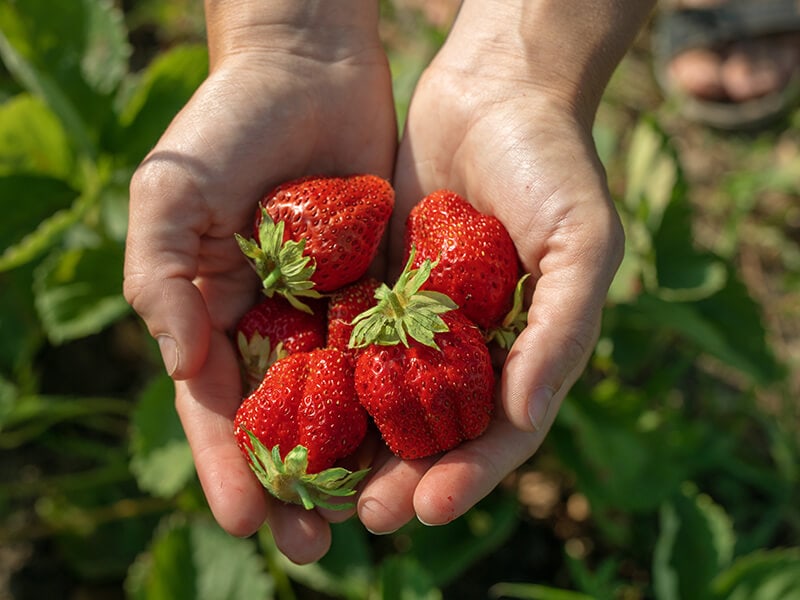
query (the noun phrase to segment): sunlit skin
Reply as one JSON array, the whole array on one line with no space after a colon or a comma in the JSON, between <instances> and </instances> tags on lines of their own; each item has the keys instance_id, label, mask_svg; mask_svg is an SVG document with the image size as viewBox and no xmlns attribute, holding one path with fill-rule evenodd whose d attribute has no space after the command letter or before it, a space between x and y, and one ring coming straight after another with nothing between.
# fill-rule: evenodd
<instances>
[{"instance_id":1,"label":"sunlit skin","mask_svg":"<svg viewBox=\"0 0 800 600\"><path fill-rule=\"evenodd\" d=\"M250 231L255 199L279 183L304 174L370 172L392 180L398 196L388 242L374 272L390 277L401 269L403 223L409 210L424 194L446 186L462 194L478 209L503 221L535 286L527 325L508 355L497 390L498 411L485 435L441 456L404 462L376 444L362 452L373 468L357 501L357 516L371 532L392 532L414 517L436 526L461 516L539 448L569 387L581 373L595 340L606 292L622 255L622 233L591 138L591 126L605 83L654 4L643 0L525 1L466 0L447 41L416 87L402 138L398 145L389 68L378 35L378 3L365 0L318 3L207 0L206 7L212 72L133 177L124 293L160 344L166 369L176 381L176 407L191 446L201 484L218 523L233 535L248 536L266 522L280 550L298 564L323 557L330 545L330 522L351 517L351 513L304 509L267 498L232 438L232 420L242 395L235 349L227 333L252 302L258 284L233 237Z\"/></svg>"}]
</instances>

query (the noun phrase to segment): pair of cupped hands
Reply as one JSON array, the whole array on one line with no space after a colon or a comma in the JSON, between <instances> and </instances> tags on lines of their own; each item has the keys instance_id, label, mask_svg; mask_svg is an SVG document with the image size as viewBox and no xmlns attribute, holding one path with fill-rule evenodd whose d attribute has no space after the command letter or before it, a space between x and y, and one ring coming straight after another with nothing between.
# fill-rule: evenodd
<instances>
[{"instance_id":1,"label":"pair of cupped hands","mask_svg":"<svg viewBox=\"0 0 800 600\"><path fill-rule=\"evenodd\" d=\"M235 242L234 232L249 234L257 200L271 187L300 175L372 173L393 181L397 205L374 273L388 282L399 271L403 228L409 209L427 193L444 187L461 193L480 211L500 218L513 238L523 267L534 283L527 324L507 356L497 385L497 415L486 434L443 455L404 462L376 444L367 479L361 485L354 512L371 533L389 533L415 517L427 525L447 524L467 511L538 450L568 390L581 373L595 343L607 290L621 258L623 236L591 138L592 104L585 109L530 77L529 59L503 48L477 47L469 35L454 31L418 81L399 143L389 67L375 27L358 36L350 24L336 35L334 24L319 36L280 23L247 35L234 22L209 29L210 74L135 173L131 185L129 233L125 269L125 295L158 342L166 369L175 381L176 404L210 508L221 527L236 536L249 536L266 522L279 549L295 563L315 562L330 546L330 524L354 514L287 505L267 496L234 441L232 419L243 397L236 354L228 333L257 296L259 283Z\"/></svg>"}]
</instances>

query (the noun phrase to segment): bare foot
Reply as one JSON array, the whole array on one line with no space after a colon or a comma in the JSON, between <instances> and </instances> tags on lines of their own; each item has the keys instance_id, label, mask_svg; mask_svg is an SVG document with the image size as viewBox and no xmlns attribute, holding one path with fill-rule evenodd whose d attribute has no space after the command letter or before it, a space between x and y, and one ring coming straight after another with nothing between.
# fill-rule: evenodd
<instances>
[{"instance_id":1,"label":"bare foot","mask_svg":"<svg viewBox=\"0 0 800 600\"><path fill-rule=\"evenodd\" d=\"M705 100L739 102L755 99L784 89L795 71L800 70L800 33L790 33L739 40L712 48L701 48L686 50L673 58L668 67L668 75L672 83L689 95ZM722 4L728 0L682 0L681 5L685 7L703 8Z\"/></svg>"}]
</instances>

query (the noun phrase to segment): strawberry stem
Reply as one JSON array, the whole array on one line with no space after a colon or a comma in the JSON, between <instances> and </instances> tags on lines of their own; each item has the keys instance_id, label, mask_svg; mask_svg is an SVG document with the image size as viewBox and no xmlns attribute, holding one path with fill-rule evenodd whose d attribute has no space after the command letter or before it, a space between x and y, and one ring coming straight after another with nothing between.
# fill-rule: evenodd
<instances>
[{"instance_id":1,"label":"strawberry stem","mask_svg":"<svg viewBox=\"0 0 800 600\"><path fill-rule=\"evenodd\" d=\"M313 311L299 298L322 298L321 294L313 289L315 284L311 279L316 269L313 259L304 254L306 239L297 241L289 239L284 242L285 224L281 221L275 222L264 207L262 207L262 219L258 230L259 243L235 233L236 240L242 252L248 259L261 280L264 293L270 298L276 293L283 295L294 307L309 313Z\"/></svg>"},{"instance_id":2,"label":"strawberry stem","mask_svg":"<svg viewBox=\"0 0 800 600\"><path fill-rule=\"evenodd\" d=\"M523 310L524 292L524 285L530 274L526 272L518 281L515 288L512 307L504 318L501 324L487 332L485 338L489 342L495 341L502 349L510 349L519 334L527 325L527 313Z\"/></svg>"},{"instance_id":3,"label":"strawberry stem","mask_svg":"<svg viewBox=\"0 0 800 600\"><path fill-rule=\"evenodd\" d=\"M282 274L280 268L276 267L263 279L262 284L265 290L274 289L277 285L280 280Z\"/></svg>"},{"instance_id":4,"label":"strawberry stem","mask_svg":"<svg viewBox=\"0 0 800 600\"><path fill-rule=\"evenodd\" d=\"M264 487L275 497L284 502L301 505L308 510L319 507L335 510L346 510L354 508L353 502L336 502L330 501L335 498L352 496L357 492L356 485L368 474L369 468L353 472L340 467L334 467L315 473L308 473L308 450L300 444L289 451L282 460L277 444L270 450L251 432L243 428L250 441L251 446L248 450L250 468Z\"/></svg>"},{"instance_id":5,"label":"strawberry stem","mask_svg":"<svg viewBox=\"0 0 800 600\"><path fill-rule=\"evenodd\" d=\"M434 339L436 333L444 333L449 330L440 315L458 307L447 295L433 291L421 290L436 263L426 259L418 269L412 269L416 250L412 247L408 261L393 289L382 283L375 292L376 305L357 316L352 322L354 326L349 343L350 348L361 348L371 344L388 345L402 344L408 346L408 336L425 345L438 349Z\"/></svg>"}]
</instances>

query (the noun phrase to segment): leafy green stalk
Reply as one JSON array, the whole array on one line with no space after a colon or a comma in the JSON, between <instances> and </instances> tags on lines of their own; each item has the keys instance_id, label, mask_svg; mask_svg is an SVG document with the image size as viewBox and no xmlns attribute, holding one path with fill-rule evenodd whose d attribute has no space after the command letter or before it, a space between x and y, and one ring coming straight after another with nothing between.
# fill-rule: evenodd
<instances>
[{"instance_id":1,"label":"leafy green stalk","mask_svg":"<svg viewBox=\"0 0 800 600\"><path fill-rule=\"evenodd\" d=\"M519 334L527 325L527 311L523 311L524 293L524 284L531 275L527 273L518 280L514 293L512 307L504 318L501 324L497 327L487 332L486 336L487 342L495 341L502 349L510 349Z\"/></svg>"},{"instance_id":2,"label":"leafy green stalk","mask_svg":"<svg viewBox=\"0 0 800 600\"><path fill-rule=\"evenodd\" d=\"M245 238L238 234L234 234L242 252L248 258L262 282L264 294L271 298L276 292L285 298L296 308L308 313L313 311L299 298L320 298L321 294L313 289L314 283L311 278L315 270L315 265L311 257L304 255L306 241L283 240L285 227L283 222L275 222L268 213L262 206L262 218L259 228L259 241Z\"/></svg>"},{"instance_id":3,"label":"leafy green stalk","mask_svg":"<svg viewBox=\"0 0 800 600\"><path fill-rule=\"evenodd\" d=\"M375 292L376 305L357 316L352 323L354 327L349 343L350 347L361 348L371 344L388 345L395 345L399 343L409 346L409 337L432 348L439 349L435 341L435 334L450 330L440 315L458 307L453 300L443 293L421 289L436 264L426 259L418 269L412 269L416 248L412 248L408 262L392 289L383 283Z\"/></svg>"},{"instance_id":4,"label":"leafy green stalk","mask_svg":"<svg viewBox=\"0 0 800 600\"><path fill-rule=\"evenodd\" d=\"M245 430L252 446L248 451L251 468L261 483L273 496L287 503L298 504L309 510L317 506L334 510L348 510L354 507L354 503L331 502L332 498L350 497L356 493L355 486L368 474L369 468L353 472L336 466L317 473L308 473L308 450L301 445L296 446L282 459L278 445L268 450L252 432Z\"/></svg>"}]
</instances>

